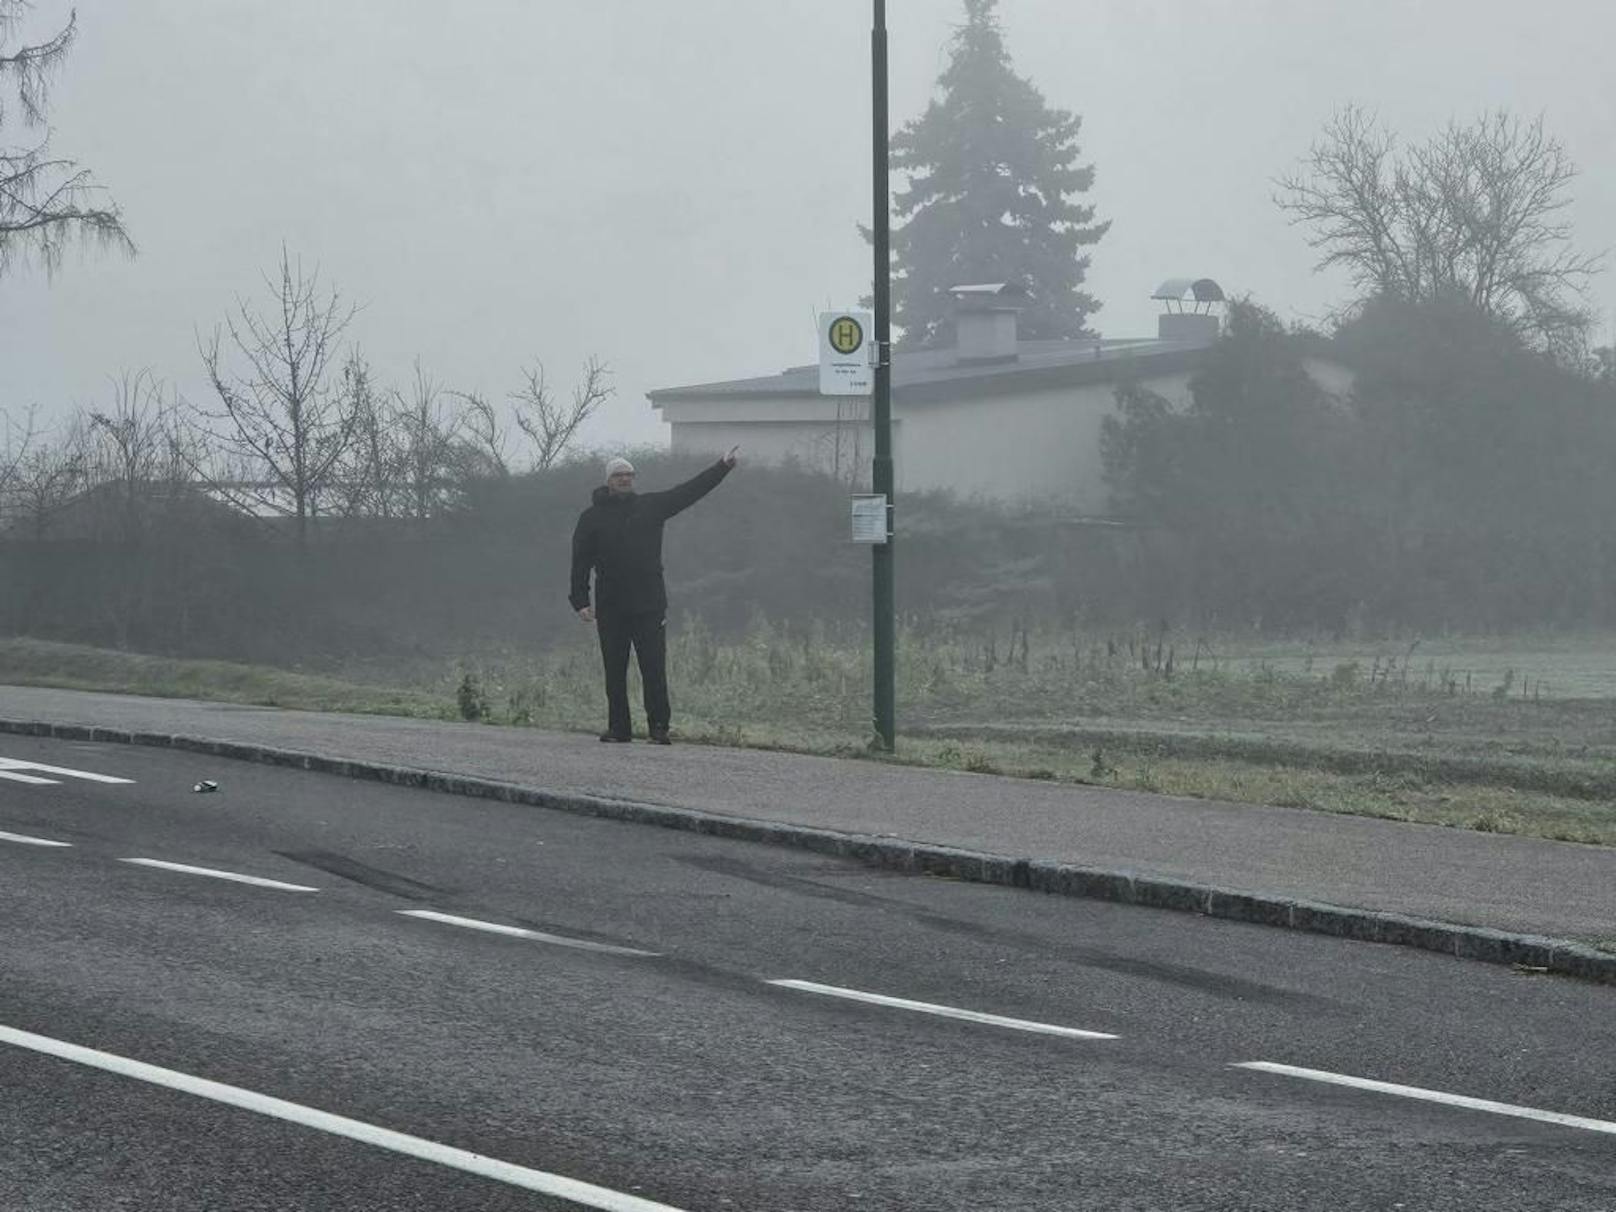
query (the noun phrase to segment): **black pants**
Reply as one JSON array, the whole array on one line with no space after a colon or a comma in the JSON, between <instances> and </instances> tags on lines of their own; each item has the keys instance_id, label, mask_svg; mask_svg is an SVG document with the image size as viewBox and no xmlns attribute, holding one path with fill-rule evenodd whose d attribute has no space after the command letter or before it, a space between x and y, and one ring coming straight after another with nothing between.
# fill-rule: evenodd
<instances>
[{"instance_id":1,"label":"black pants","mask_svg":"<svg viewBox=\"0 0 1616 1212\"><path fill-rule=\"evenodd\" d=\"M666 676L666 640L665 617L661 611L635 614L597 617L597 629L603 658L609 714L609 731L617 736L629 737L632 729L627 687L628 658L631 645L636 652L644 690L644 705L651 730L667 729L671 715Z\"/></svg>"}]
</instances>

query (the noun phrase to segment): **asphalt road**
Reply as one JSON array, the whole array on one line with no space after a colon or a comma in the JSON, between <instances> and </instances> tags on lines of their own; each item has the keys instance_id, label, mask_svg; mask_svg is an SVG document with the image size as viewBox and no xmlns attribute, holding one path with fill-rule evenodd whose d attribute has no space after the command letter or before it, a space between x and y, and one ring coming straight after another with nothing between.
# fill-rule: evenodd
<instances>
[{"instance_id":1,"label":"asphalt road","mask_svg":"<svg viewBox=\"0 0 1616 1212\"><path fill-rule=\"evenodd\" d=\"M1616 849L1287 808L1218 802L971 773L719 746L619 746L609 754L588 734L2 685L0 719L99 727L239 743L391 767L431 770L576 795L950 847L1016 859L1022 857L1216 888L1581 942L1609 941L1616 918Z\"/></svg>"},{"instance_id":2,"label":"asphalt road","mask_svg":"<svg viewBox=\"0 0 1616 1212\"><path fill-rule=\"evenodd\" d=\"M631 1209L623 1196L696 1210L991 1209L1537 1209L1616 1210L1616 991L1431 955L1115 905L893 874L795 852L158 750L1 737L0 774L0 1208L10 1212L200 1209ZM1240 1067L1252 1061L1417 1088L1428 1098ZM1021 1020L1019 1027L849 999L849 990ZM448 1149L505 1162L500 1174L469 1173ZM359 1141L309 1122L313 1111L343 1117ZM1493 1101L1514 1114L1428 1100L1448 1094ZM568 1180L596 1185L563 1198L531 1189ZM174 1089L200 1078L250 1094ZM101 783L8 759L132 781ZM1580 1124L1521 1117L1521 1109L1581 1118Z\"/></svg>"}]
</instances>

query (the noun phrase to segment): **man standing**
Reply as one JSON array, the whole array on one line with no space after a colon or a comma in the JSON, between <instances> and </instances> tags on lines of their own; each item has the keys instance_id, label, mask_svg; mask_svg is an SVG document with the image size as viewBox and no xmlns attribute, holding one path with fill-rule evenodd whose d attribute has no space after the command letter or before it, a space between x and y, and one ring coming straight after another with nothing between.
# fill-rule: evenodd
<instances>
[{"instance_id":1,"label":"man standing","mask_svg":"<svg viewBox=\"0 0 1616 1212\"><path fill-rule=\"evenodd\" d=\"M664 522L708 494L737 463L738 447L733 447L721 460L688 481L664 492L638 494L634 491L635 469L625 458L613 458L606 464L606 485L594 489L591 506L581 514L573 535L570 604L584 622L596 624L603 658L609 713L608 730L599 737L602 742L629 742L632 738L626 678L630 646L637 652L651 742L668 745L671 712L666 683L666 592L661 561ZM593 607L590 592L590 570L595 572Z\"/></svg>"}]
</instances>

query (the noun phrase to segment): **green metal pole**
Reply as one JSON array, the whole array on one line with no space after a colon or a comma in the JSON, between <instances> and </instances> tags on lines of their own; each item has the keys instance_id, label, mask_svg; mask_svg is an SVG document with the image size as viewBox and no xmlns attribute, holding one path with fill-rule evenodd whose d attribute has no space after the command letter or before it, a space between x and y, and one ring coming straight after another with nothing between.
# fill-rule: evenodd
<instances>
[{"instance_id":1,"label":"green metal pole","mask_svg":"<svg viewBox=\"0 0 1616 1212\"><path fill-rule=\"evenodd\" d=\"M872 472L872 492L885 495L889 506L887 542L873 545L874 726L878 742L886 752L894 752L896 725L895 688L894 513L894 470L891 434L890 275L889 253L890 219L886 20L885 0L875 0L872 36L873 109L873 215L875 340L877 356L873 388L874 458Z\"/></svg>"}]
</instances>

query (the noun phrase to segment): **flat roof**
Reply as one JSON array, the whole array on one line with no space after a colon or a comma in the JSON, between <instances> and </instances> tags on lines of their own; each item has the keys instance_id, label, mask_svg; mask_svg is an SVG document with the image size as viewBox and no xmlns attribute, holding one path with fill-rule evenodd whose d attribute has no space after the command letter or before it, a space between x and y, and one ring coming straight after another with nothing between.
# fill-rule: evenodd
<instances>
[{"instance_id":1,"label":"flat roof","mask_svg":"<svg viewBox=\"0 0 1616 1212\"><path fill-rule=\"evenodd\" d=\"M954 399L1005 391L1027 391L1111 381L1135 374L1159 375L1193 370L1210 347L1208 343L1141 339L1064 339L1020 342L1015 359L990 362L961 362L955 347L895 353L892 378L894 398L911 403ZM819 396L819 371L817 363L790 367L775 375L656 389L646 393L652 405L738 396Z\"/></svg>"}]
</instances>

